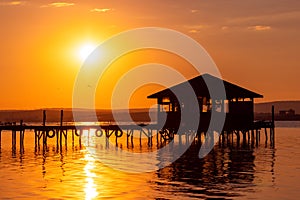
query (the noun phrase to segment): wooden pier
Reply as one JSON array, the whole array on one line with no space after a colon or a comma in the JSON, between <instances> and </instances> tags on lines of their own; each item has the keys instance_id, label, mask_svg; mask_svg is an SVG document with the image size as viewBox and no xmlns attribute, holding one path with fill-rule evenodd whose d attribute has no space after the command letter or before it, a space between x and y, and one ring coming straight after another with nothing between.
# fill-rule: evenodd
<instances>
[{"instance_id":1,"label":"wooden pier","mask_svg":"<svg viewBox=\"0 0 300 200\"><path fill-rule=\"evenodd\" d=\"M96 125L67 125L63 124L63 111L60 112L60 124L55 126L46 125L46 111L43 111L43 118L42 125L38 126L25 126L21 120L19 125L15 124L17 123L0 125L0 146L1 144L1 132L5 130L12 132L12 144L13 152L16 148L17 134L19 134L20 150L24 145L25 130L33 130L35 135L35 148L39 149L41 145L43 149L47 148L47 140L50 138L56 138L56 144L58 149L67 144L68 134L72 133L72 144L78 138L80 146L84 130L90 133L93 128L96 137L105 137L109 140L113 136L115 136L116 146L118 145L118 139L125 135L127 136L127 145L129 142L129 137L132 144L133 142L134 134L139 133L140 146L143 135L148 139L148 145L151 146L153 136L156 135L157 141L169 142L173 140L175 136L190 135L196 136L195 140L207 139L214 142L215 138L215 129L208 132L212 115L225 116L223 130L218 132L220 143L231 142L235 139L239 145L242 138L243 144L259 145L261 133L265 133L265 144L270 140L270 145L274 147L275 142L274 105L272 108L272 121L254 121L254 99L263 97L264 96L209 74L204 74L155 93L148 96L148 98L152 98L157 100L157 124L146 125L142 124L137 126L129 124L121 125L108 124ZM211 97L206 81L213 85L223 85L226 95L219 95ZM199 123L194 129L190 127L190 118L200 114ZM194 103L190 101L190 94L185 93L186 89L191 87L194 91L197 98ZM180 91L181 95L187 97L179 101L173 91ZM185 116L188 112L189 118L181 118L181 116ZM179 128L182 131L178 132Z\"/></svg>"},{"instance_id":2,"label":"wooden pier","mask_svg":"<svg viewBox=\"0 0 300 200\"><path fill-rule=\"evenodd\" d=\"M192 130L188 130L184 133L178 133L175 128L167 128L159 129L157 124L151 124L146 126L145 124L135 125L126 124L122 125L105 124L101 125L63 125L63 111L61 111L60 124L58 125L46 125L46 111L43 111L43 120L42 125L25 125L21 120L19 124L13 123L4 125L0 125L0 149L1 147L3 130L11 132L12 138L12 151L16 153L17 141L17 137L19 137L19 145L21 154L24 150L24 139L26 135L26 131L33 131L34 133L35 150L43 149L43 150L47 149L47 143L48 139L55 138L57 148L62 150L62 147L67 145L68 134L71 134L72 145L77 139L80 146L82 145L82 137L85 130L90 136L90 131L93 131L95 137L104 137L109 140L113 136L115 139L116 147L118 144L118 139L126 135L127 139L127 144L131 143L133 147L133 138L139 138L140 144L143 137L147 138L149 147L153 144L152 140L155 135L158 144L160 141L167 142L171 141L177 135L182 136L180 135L196 134L196 139L201 140L201 136L205 137L208 133L206 131ZM224 130L220 133L219 144L231 141L233 143L235 137L238 144L243 140L243 144L250 143L254 146L254 145L258 146L260 142L261 133L265 134L265 141L266 145L269 139L270 143L270 146L274 146L275 142L274 119L271 121L259 121L252 123L254 124L246 129L232 129ZM272 109L274 115L274 106ZM139 135L135 136L134 137L134 133Z\"/></svg>"}]
</instances>

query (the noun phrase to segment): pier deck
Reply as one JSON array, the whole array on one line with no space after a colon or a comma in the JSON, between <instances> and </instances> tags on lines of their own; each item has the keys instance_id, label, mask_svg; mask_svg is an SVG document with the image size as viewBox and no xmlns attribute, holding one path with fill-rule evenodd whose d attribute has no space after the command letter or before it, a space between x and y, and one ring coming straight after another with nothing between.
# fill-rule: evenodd
<instances>
[{"instance_id":1,"label":"pier deck","mask_svg":"<svg viewBox=\"0 0 300 200\"><path fill-rule=\"evenodd\" d=\"M117 145L118 139L119 138L126 134L128 143L129 137L133 142L134 133L138 132L139 134L140 144L142 139L142 135L146 136L149 145L152 145L152 139L155 134L158 142L159 136L162 141L171 141L177 134L181 135L183 134L196 133L198 138L201 138L202 133L205 137L208 133L206 131L200 130L190 130L187 128L185 133L178 133L177 129L173 127L165 127L161 128L158 124L143 124L136 125L128 124L116 125L109 122L97 125L69 125L63 123L63 111L61 111L61 117L60 124L56 125L46 125L46 113L44 110L43 115L43 121L42 125L25 125L21 119L20 124L12 123L4 124L0 125L0 149L2 140L1 135L3 131L10 131L12 135L12 148L16 149L17 134L19 134L20 149L22 149L24 145L25 132L29 130L34 131L35 137L35 145L38 149L41 143L43 147L47 147L47 138L56 138L57 147L61 147L63 144L67 144L68 133L72 133L72 140L73 144L76 136L78 137L79 143L81 146L81 139L84 131L88 131L88 135L92 129L96 137L100 137L104 136L109 139L114 134ZM239 141L241 132L244 141L249 140L259 142L261 130L264 129L266 141L268 138L268 133L267 129L269 129L269 136L271 145L274 145L275 132L274 129L274 120L270 121L259 121L253 122L253 124L245 129L237 129L223 130L220 134L222 141L225 138L229 139L229 135L233 137L234 133ZM254 137L254 133L256 133L256 137Z\"/></svg>"}]
</instances>

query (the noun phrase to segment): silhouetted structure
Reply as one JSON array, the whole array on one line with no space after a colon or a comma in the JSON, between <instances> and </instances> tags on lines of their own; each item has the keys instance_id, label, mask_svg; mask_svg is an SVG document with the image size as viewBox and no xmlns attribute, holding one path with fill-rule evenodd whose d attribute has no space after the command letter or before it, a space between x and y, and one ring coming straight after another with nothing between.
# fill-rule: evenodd
<instances>
[{"instance_id":1,"label":"silhouetted structure","mask_svg":"<svg viewBox=\"0 0 300 200\"><path fill-rule=\"evenodd\" d=\"M226 113L226 117L224 130L237 130L248 129L254 126L254 98L261 98L264 96L251 91L208 74L204 74L184 82L151 95L147 98L156 98L159 106L158 109L158 123L163 120L165 112L167 113L167 117L165 125L166 128L171 127L177 127L181 121L180 117L183 110L194 113L197 108L200 112L200 120L199 127L200 131L206 131L210 121L212 112L219 113ZM198 105L190 105L189 102L181 102L181 106L173 91L184 91L188 86L189 84L196 94L198 101ZM216 99L212 99L208 88L206 82L213 85L218 85L223 84L226 92L226 98L218 97Z\"/></svg>"},{"instance_id":2,"label":"silhouetted structure","mask_svg":"<svg viewBox=\"0 0 300 200\"><path fill-rule=\"evenodd\" d=\"M17 136L17 132L19 132L20 151L23 152L23 147L25 130L34 130L35 136L35 146L37 150L42 142L43 148L47 150L47 138L56 138L56 146L61 149L64 143L67 144L68 132L72 137L72 142L74 145L75 136L77 136L81 147L81 137L86 130L88 137L92 129L96 137L102 137L103 134L108 140L113 135L115 135L117 146L118 140L123 134L127 136L127 146L129 146L130 140L133 147L133 142L134 132L139 132L140 145L144 134L148 139L148 145L152 146L152 138L156 134L157 145L162 139L165 141L173 139L177 133L180 137L184 134L191 135L197 132L197 136L201 141L201 133L205 134L207 140L213 143L214 137L214 131L220 130L208 130L212 114L216 115L221 114L226 116L223 130L219 132L222 142L230 140L230 134L232 142L235 133L238 145L240 141L240 133L242 133L243 139L243 144L251 142L253 146L255 141L258 146L260 139L260 132L262 128L264 131L267 145L268 137L267 128L270 128L270 145L274 147L274 106L272 106L272 121L262 121L254 122L254 99L264 97L261 95L208 74L204 74L182 83L148 96L148 98L156 98L158 103L158 120L157 124L146 124L142 123L137 126L129 123L121 125L106 123L95 125L64 125L63 121L64 112L60 111L60 121L59 125L46 125L46 111L43 111L43 118L42 125L25 125L21 119L19 126L15 123L7 124L0 124L0 150L1 148L1 137L2 131L11 131L12 135L12 148L14 153L16 150ZM189 127L189 121L184 121L180 118L182 113L188 113L193 114L198 108L200 112L200 120L194 129ZM206 82L213 85L224 85L226 96L216 95L216 98L212 98L208 88ZM197 97L196 102L190 101L189 93L186 92L186 88L192 88ZM176 96L172 91L176 91L185 96L184 101L179 102ZM182 121L187 128L178 133L178 127ZM166 112L166 122L164 115ZM256 132L256 137L253 133Z\"/></svg>"},{"instance_id":3,"label":"silhouetted structure","mask_svg":"<svg viewBox=\"0 0 300 200\"><path fill-rule=\"evenodd\" d=\"M295 116L295 110L291 109L287 110L280 110L279 112L279 116L283 117L286 116Z\"/></svg>"}]
</instances>

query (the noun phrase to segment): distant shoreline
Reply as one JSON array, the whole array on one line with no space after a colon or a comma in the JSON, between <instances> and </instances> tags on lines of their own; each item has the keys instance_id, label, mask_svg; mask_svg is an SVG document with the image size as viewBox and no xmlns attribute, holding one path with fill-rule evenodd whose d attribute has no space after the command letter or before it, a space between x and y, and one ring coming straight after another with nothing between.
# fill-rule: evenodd
<instances>
[{"instance_id":1,"label":"distant shoreline","mask_svg":"<svg viewBox=\"0 0 300 200\"><path fill-rule=\"evenodd\" d=\"M46 121L49 122L60 122L60 110L64 111L63 122L74 122L73 115L73 111L80 113L80 119L76 119L76 121L84 122L88 122L95 121L94 116L96 111L97 119L98 121L105 122L114 121L112 110L106 109L98 109L94 110L90 109L74 108L76 109L68 108L44 108L46 109L23 110L0 110L0 122L4 123L7 122L20 122L21 119L24 122L42 122L43 114L43 110L46 110L47 114ZM275 102L254 103L254 120L272 120L271 112L272 104L275 108L275 121L300 121L300 112L300 101L273 101ZM114 111L114 113L118 113L124 121L131 121L132 119L137 122L143 121L144 122L149 122L157 119L156 109L151 109L150 114L148 108L134 108L130 110L130 117L126 114L127 110L125 109L119 109ZM289 110L291 109L295 110L295 114L290 116L290 115L283 116L278 113L283 110Z\"/></svg>"},{"instance_id":2,"label":"distant shoreline","mask_svg":"<svg viewBox=\"0 0 300 200\"><path fill-rule=\"evenodd\" d=\"M300 121L300 115L298 114L291 116L281 116L277 114L275 114L274 119L276 121ZM272 117L271 113L255 113L254 115L254 119L257 120L271 120L272 118Z\"/></svg>"},{"instance_id":3,"label":"distant shoreline","mask_svg":"<svg viewBox=\"0 0 300 200\"><path fill-rule=\"evenodd\" d=\"M43 119L42 110L34 110L28 111L0 111L0 123L11 122L19 122L22 120L24 123L29 122L42 122ZM119 110L115 111L119 116L120 119L125 122L132 121L132 118L136 122L150 122L157 119L157 114L155 110L151 110L149 114L149 109L133 109L129 111L131 112L129 117L125 111L126 110ZM114 117L111 110L96 110L97 120L99 120L95 122L115 122ZM82 122L94 122L95 120L94 116L94 112L89 110L90 111L76 111L80 113L80 118L75 121ZM51 110L46 110L47 115L46 118L46 122L60 122L60 110L53 110L49 109ZM282 116L278 114L275 114L275 121L300 121L300 115L296 114L292 116ZM254 120L258 121L263 120L271 120L272 118L271 113L254 113ZM71 110L64 111L63 122L74 122L73 113Z\"/></svg>"}]
</instances>

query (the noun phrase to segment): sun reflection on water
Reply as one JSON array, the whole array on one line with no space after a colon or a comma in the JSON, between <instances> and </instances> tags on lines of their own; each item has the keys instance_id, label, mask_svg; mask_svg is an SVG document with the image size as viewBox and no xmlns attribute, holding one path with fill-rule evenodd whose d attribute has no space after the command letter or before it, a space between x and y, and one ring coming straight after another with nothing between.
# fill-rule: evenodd
<instances>
[{"instance_id":1,"label":"sun reflection on water","mask_svg":"<svg viewBox=\"0 0 300 200\"><path fill-rule=\"evenodd\" d=\"M84 168L84 171L86 175L86 182L84 191L85 193L85 199L88 200L89 200L93 199L97 197L99 193L97 192L96 185L94 181L94 179L96 176L96 174L91 171L95 168L95 160L88 152L85 156L84 160L88 162L87 163Z\"/></svg>"}]
</instances>

